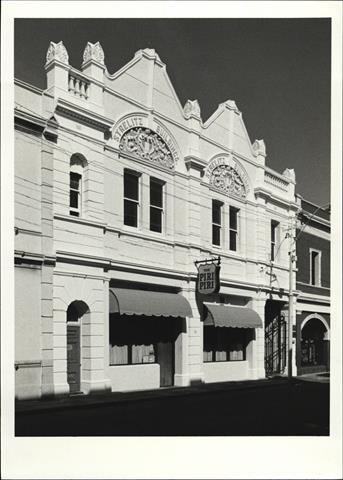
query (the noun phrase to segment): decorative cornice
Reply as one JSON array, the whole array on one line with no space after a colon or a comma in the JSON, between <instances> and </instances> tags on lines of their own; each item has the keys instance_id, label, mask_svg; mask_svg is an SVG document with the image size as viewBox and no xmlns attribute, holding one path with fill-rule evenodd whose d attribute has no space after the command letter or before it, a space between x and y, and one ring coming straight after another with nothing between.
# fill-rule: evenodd
<instances>
[{"instance_id":1,"label":"decorative cornice","mask_svg":"<svg viewBox=\"0 0 343 480\"><path fill-rule=\"evenodd\" d=\"M48 265L55 265L56 261L56 257L52 255L44 255L40 253L28 252L23 251L15 250L14 255L16 264L25 263L32 263Z\"/></svg>"},{"instance_id":2,"label":"decorative cornice","mask_svg":"<svg viewBox=\"0 0 343 480\"><path fill-rule=\"evenodd\" d=\"M281 205L286 206L295 212L299 212L299 206L293 201L285 199L273 194L273 193L260 187L258 187L254 189L254 193L256 197L261 197L267 199L273 200L273 201L278 203Z\"/></svg>"},{"instance_id":3,"label":"decorative cornice","mask_svg":"<svg viewBox=\"0 0 343 480\"><path fill-rule=\"evenodd\" d=\"M68 118L72 118L91 126L101 131L106 131L113 126L113 122L106 118L98 114L93 111L83 108L65 100L59 98L56 107L56 112L67 117Z\"/></svg>"},{"instance_id":4,"label":"decorative cornice","mask_svg":"<svg viewBox=\"0 0 343 480\"><path fill-rule=\"evenodd\" d=\"M202 172L206 167L207 166L207 162L200 158L196 156L192 155L188 155L184 157L185 164L187 168L188 169L192 168L194 169Z\"/></svg>"}]
</instances>

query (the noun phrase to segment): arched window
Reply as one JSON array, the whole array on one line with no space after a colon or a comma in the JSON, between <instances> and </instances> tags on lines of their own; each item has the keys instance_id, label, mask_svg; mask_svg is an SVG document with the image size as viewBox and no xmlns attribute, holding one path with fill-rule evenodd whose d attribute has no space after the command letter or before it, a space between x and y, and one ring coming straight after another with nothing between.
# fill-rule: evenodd
<instances>
[{"instance_id":1,"label":"arched window","mask_svg":"<svg viewBox=\"0 0 343 480\"><path fill-rule=\"evenodd\" d=\"M70 161L70 176L69 199L69 214L78 217L82 216L82 208L84 192L84 170L87 165L87 161L85 157L81 153L76 153L71 156Z\"/></svg>"}]
</instances>

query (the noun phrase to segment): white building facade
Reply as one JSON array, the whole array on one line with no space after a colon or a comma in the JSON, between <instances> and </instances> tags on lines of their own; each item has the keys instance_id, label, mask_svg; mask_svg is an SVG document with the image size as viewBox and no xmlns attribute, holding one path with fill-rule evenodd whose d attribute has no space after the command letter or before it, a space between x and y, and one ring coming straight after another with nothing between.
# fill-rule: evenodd
<instances>
[{"instance_id":1,"label":"white building facade","mask_svg":"<svg viewBox=\"0 0 343 480\"><path fill-rule=\"evenodd\" d=\"M289 269L288 242L284 240L297 212L294 171L288 168L281 175L267 167L264 140L250 141L241 114L234 101L223 102L207 121L203 123L198 102L188 100L183 108L167 75L166 66L153 49L138 50L131 61L113 75L108 73L101 44L87 43L80 71L71 66L63 43L50 43L46 60L47 88L43 91L17 80L15 87L15 244L16 337L15 356L16 394L18 399L83 392L149 389L172 385L185 386L195 383L265 378L266 375L285 373L286 368ZM197 270L194 262L221 256L220 292L201 296L196 290Z\"/></svg>"}]
</instances>

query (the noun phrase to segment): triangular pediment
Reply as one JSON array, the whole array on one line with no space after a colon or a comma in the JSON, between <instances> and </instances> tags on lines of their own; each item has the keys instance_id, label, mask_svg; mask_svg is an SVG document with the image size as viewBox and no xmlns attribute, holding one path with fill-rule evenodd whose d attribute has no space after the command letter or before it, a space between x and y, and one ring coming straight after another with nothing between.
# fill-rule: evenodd
<instances>
[{"instance_id":1,"label":"triangular pediment","mask_svg":"<svg viewBox=\"0 0 343 480\"><path fill-rule=\"evenodd\" d=\"M144 49L137 52L132 60L113 75L106 74L106 83L108 87L127 97L132 99L141 104L151 108L169 117L183 119L183 110L181 104L167 73L165 64L161 60L157 53L152 49Z\"/></svg>"},{"instance_id":2,"label":"triangular pediment","mask_svg":"<svg viewBox=\"0 0 343 480\"><path fill-rule=\"evenodd\" d=\"M219 105L217 109L207 121L203 125L205 135L226 147L231 147L235 152L244 156L253 157L255 156L250 139L241 114L234 101L229 100L226 102Z\"/></svg>"}]
</instances>

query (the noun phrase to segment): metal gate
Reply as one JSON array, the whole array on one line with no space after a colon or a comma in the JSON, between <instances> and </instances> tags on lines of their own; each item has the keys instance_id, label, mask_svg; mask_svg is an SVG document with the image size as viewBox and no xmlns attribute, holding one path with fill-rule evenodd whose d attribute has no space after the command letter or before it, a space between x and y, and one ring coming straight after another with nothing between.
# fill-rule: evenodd
<instances>
[{"instance_id":1,"label":"metal gate","mask_svg":"<svg viewBox=\"0 0 343 480\"><path fill-rule=\"evenodd\" d=\"M266 375L269 376L284 373L286 367L287 343L287 323L285 319L285 316L280 313L266 324L265 329L265 365Z\"/></svg>"}]
</instances>

